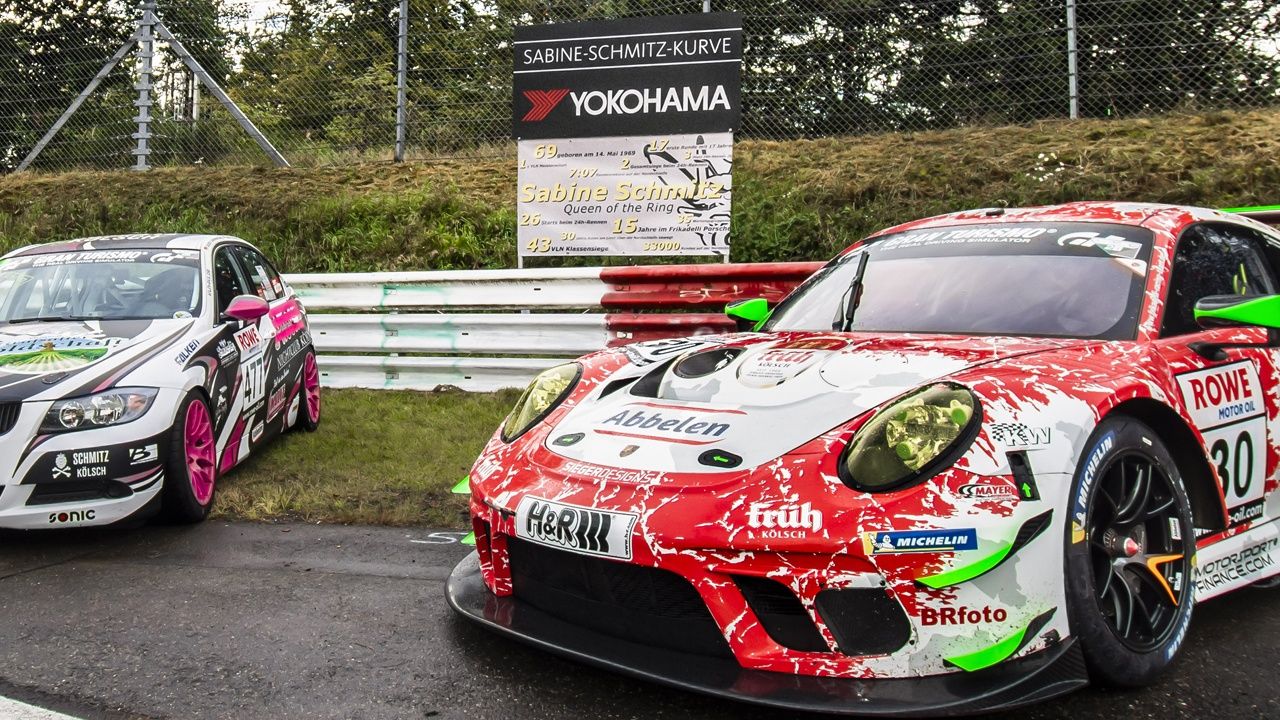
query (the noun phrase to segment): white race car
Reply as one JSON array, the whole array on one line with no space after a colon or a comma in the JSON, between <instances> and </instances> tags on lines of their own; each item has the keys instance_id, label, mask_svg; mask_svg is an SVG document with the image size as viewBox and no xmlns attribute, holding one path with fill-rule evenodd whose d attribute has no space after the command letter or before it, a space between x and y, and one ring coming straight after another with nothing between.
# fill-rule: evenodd
<instances>
[{"instance_id":1,"label":"white race car","mask_svg":"<svg viewBox=\"0 0 1280 720\"><path fill-rule=\"evenodd\" d=\"M273 437L295 426L314 431L320 419L319 373L305 311L286 282L259 250L239 239L225 236L137 234L83 239L23 248L0 258L0 528L27 529L108 524L160 510L173 521L196 522L208 516L218 477Z\"/></svg>"}]
</instances>

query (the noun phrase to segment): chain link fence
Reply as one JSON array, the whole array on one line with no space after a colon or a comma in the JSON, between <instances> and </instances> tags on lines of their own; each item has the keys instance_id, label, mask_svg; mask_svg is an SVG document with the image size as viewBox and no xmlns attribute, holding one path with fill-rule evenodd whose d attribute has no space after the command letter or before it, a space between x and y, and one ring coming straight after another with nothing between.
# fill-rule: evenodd
<instances>
[{"instance_id":1,"label":"chain link fence","mask_svg":"<svg viewBox=\"0 0 1280 720\"><path fill-rule=\"evenodd\" d=\"M1271 106L1280 103L1280 3L1264 0L712 0L710 8L744 15L743 118L739 138L784 139L1018 123L1069 117L1097 118ZM407 160L509 153L513 27L526 24L702 12L703 0L629 1L409 0L401 23L402 0L158 0L156 15L290 164L334 165L391 160L400 131ZM269 157L165 42L156 40L149 74L135 45L29 164L33 169L117 169L136 165L141 107L146 105L148 164L269 164ZM17 169L71 104L140 26L137 0L0 0L0 173ZM396 112L402 27L404 34L404 114Z\"/></svg>"}]
</instances>

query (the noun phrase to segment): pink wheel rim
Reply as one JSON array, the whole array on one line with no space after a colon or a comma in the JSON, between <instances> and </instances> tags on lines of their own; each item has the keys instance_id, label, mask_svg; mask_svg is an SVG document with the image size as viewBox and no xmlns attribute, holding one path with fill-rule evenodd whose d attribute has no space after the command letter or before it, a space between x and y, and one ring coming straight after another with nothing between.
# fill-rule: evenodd
<instances>
[{"instance_id":1,"label":"pink wheel rim","mask_svg":"<svg viewBox=\"0 0 1280 720\"><path fill-rule=\"evenodd\" d=\"M305 388L308 417L312 423L318 422L321 408L320 379L318 368L314 354L309 353L306 357L304 363L304 388Z\"/></svg>"},{"instance_id":2,"label":"pink wheel rim","mask_svg":"<svg viewBox=\"0 0 1280 720\"><path fill-rule=\"evenodd\" d=\"M188 407L185 420L185 456L190 484L195 500L201 505L207 505L212 497L216 480L215 451L211 420L208 409L202 402L197 401L191 403Z\"/></svg>"}]
</instances>

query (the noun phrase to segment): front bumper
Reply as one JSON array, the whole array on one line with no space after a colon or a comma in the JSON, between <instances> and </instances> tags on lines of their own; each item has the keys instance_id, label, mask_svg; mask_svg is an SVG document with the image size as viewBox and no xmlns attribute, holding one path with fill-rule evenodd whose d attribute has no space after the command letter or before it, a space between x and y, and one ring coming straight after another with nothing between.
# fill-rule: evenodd
<instances>
[{"instance_id":1,"label":"front bumper","mask_svg":"<svg viewBox=\"0 0 1280 720\"><path fill-rule=\"evenodd\" d=\"M913 678L869 680L798 675L747 669L731 659L692 654L638 644L568 623L510 596L498 597L489 591L482 580L478 554L472 553L455 568L447 582L448 603L465 617L499 633L582 662L681 689L790 710L888 717L931 715L967 715L1031 704L1078 689L1088 683L1082 652L1072 639L1038 653L978 672Z\"/></svg>"}]
</instances>

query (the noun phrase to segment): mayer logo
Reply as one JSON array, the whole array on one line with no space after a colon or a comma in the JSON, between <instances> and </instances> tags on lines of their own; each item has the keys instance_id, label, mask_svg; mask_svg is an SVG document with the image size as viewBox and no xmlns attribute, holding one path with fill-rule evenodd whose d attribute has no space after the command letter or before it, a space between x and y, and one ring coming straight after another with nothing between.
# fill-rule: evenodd
<instances>
[{"instance_id":1,"label":"mayer logo","mask_svg":"<svg viewBox=\"0 0 1280 720\"><path fill-rule=\"evenodd\" d=\"M977 549L976 529L954 529L947 530L884 531L863 534L864 547L868 555L931 552L947 552Z\"/></svg>"},{"instance_id":2,"label":"mayer logo","mask_svg":"<svg viewBox=\"0 0 1280 720\"><path fill-rule=\"evenodd\" d=\"M531 102L532 106L522 118L523 122L534 122L544 120L563 100L569 93L569 89L554 89L552 90L527 90L523 91L526 98Z\"/></svg>"},{"instance_id":3,"label":"mayer logo","mask_svg":"<svg viewBox=\"0 0 1280 720\"><path fill-rule=\"evenodd\" d=\"M682 444L699 445L711 444L724 437L732 427L732 417L746 413L739 410L715 410L649 403L637 403L626 407L612 415L598 422L594 431L601 434L650 439Z\"/></svg>"}]
</instances>

